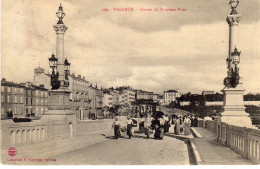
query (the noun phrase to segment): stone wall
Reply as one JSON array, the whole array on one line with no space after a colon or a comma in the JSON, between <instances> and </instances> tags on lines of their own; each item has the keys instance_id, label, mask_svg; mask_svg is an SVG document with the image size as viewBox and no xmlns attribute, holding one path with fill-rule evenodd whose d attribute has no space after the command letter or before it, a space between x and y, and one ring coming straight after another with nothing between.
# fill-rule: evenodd
<instances>
[{"instance_id":1,"label":"stone wall","mask_svg":"<svg viewBox=\"0 0 260 169\"><path fill-rule=\"evenodd\" d=\"M45 142L49 140L62 139L67 139L71 137L75 137L93 133L106 130L110 130L112 125L112 119L82 121L78 121L74 118L70 118L66 117L67 118L54 118L57 120L49 120L48 118L44 118L30 122L21 122L17 123L13 122L10 118L9 120L4 120L0 121L1 126L0 130L1 138L1 145L2 149L6 149L10 147L18 147L25 146L31 144L36 144L41 142Z\"/></svg>"},{"instance_id":2,"label":"stone wall","mask_svg":"<svg viewBox=\"0 0 260 169\"><path fill-rule=\"evenodd\" d=\"M244 127L240 127L226 124L226 123L209 120L207 120L203 122L203 120L199 120L199 127L203 127L203 123L204 123L205 123L205 127L215 133L217 137L217 140L223 144L224 145L229 147L246 158L254 162L259 164L260 162L260 130L258 129L253 129Z\"/></svg>"}]
</instances>

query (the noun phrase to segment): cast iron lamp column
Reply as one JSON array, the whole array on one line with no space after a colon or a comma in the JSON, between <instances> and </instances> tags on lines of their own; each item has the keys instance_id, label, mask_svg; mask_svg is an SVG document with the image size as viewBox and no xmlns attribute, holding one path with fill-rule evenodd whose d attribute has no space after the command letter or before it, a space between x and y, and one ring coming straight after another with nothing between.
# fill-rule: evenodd
<instances>
[{"instance_id":1,"label":"cast iron lamp column","mask_svg":"<svg viewBox=\"0 0 260 169\"><path fill-rule=\"evenodd\" d=\"M227 76L224 80L224 84L225 86L223 90L222 90L224 98L223 102L223 106L224 112L221 113L221 117L218 121L218 125L221 125L220 121L232 125L244 127L248 127L252 128L252 122L250 118L248 113L245 112L245 108L243 98L243 94L245 90L242 86L243 82L242 77L239 76L239 70L238 65L240 62L240 54L242 53L237 50L238 42L238 24L240 20L241 16L236 10L240 0L230 0L229 4L232 10L229 16L228 15L226 20L229 25L229 47L228 58L226 59L227 65Z\"/></svg>"},{"instance_id":2,"label":"cast iron lamp column","mask_svg":"<svg viewBox=\"0 0 260 169\"><path fill-rule=\"evenodd\" d=\"M64 90L68 89L69 84L67 79L65 79L65 66L64 61L65 63L64 52L64 35L67 29L68 29L64 24L62 20L64 18L65 14L63 11L63 7L60 5L58 10L56 13L56 14L59 19L59 20L56 25L53 26L55 31L56 31L57 36L56 47L56 56L58 60L57 67L57 71L59 74L60 87L59 88L60 90Z\"/></svg>"}]
</instances>

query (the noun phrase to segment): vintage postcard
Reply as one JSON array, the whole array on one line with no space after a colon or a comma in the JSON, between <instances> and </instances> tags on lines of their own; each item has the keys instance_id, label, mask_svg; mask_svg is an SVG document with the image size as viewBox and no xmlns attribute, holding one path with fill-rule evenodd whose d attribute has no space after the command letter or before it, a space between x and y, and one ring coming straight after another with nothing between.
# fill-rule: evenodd
<instances>
[{"instance_id":1,"label":"vintage postcard","mask_svg":"<svg viewBox=\"0 0 260 169\"><path fill-rule=\"evenodd\" d=\"M260 0L106 0L1 0L1 118L0 122L1 146L1 165L7 165L251 165L260 163L260 28Z\"/></svg>"}]
</instances>

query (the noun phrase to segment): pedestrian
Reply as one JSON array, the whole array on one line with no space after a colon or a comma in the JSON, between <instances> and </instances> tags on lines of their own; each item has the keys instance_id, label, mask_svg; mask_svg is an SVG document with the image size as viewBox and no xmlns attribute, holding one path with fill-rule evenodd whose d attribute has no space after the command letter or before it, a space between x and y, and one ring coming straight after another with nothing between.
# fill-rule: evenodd
<instances>
[{"instance_id":1,"label":"pedestrian","mask_svg":"<svg viewBox=\"0 0 260 169\"><path fill-rule=\"evenodd\" d=\"M180 116L178 120L179 120L180 126L180 133L182 133L184 128L183 120L184 119Z\"/></svg>"},{"instance_id":2,"label":"pedestrian","mask_svg":"<svg viewBox=\"0 0 260 169\"><path fill-rule=\"evenodd\" d=\"M114 135L117 140L119 137L121 137L120 128L120 122L117 120L119 120L118 116L116 116L114 121L112 127L114 127Z\"/></svg>"},{"instance_id":3,"label":"pedestrian","mask_svg":"<svg viewBox=\"0 0 260 169\"><path fill-rule=\"evenodd\" d=\"M144 120L143 116L142 116L139 121L139 132L144 132Z\"/></svg>"},{"instance_id":4,"label":"pedestrian","mask_svg":"<svg viewBox=\"0 0 260 169\"><path fill-rule=\"evenodd\" d=\"M194 127L197 127L198 125L198 118L196 116L194 119Z\"/></svg>"},{"instance_id":5,"label":"pedestrian","mask_svg":"<svg viewBox=\"0 0 260 169\"><path fill-rule=\"evenodd\" d=\"M160 123L159 127L160 135L159 139L163 139L163 135L165 120L163 118L159 118Z\"/></svg>"},{"instance_id":6,"label":"pedestrian","mask_svg":"<svg viewBox=\"0 0 260 169\"><path fill-rule=\"evenodd\" d=\"M147 137L147 139L149 139L150 131L151 122L151 118L149 114L148 114L145 119L144 124L144 128L145 134Z\"/></svg>"},{"instance_id":7,"label":"pedestrian","mask_svg":"<svg viewBox=\"0 0 260 169\"><path fill-rule=\"evenodd\" d=\"M170 121L168 115L165 115L164 118L164 122L165 120L164 125L164 133L170 132L169 131L170 125Z\"/></svg>"},{"instance_id":8,"label":"pedestrian","mask_svg":"<svg viewBox=\"0 0 260 169\"><path fill-rule=\"evenodd\" d=\"M160 123L159 119L155 117L155 118L152 122L152 128L154 131L154 138L157 139L155 140L160 139L161 134L161 130Z\"/></svg>"},{"instance_id":9,"label":"pedestrian","mask_svg":"<svg viewBox=\"0 0 260 169\"><path fill-rule=\"evenodd\" d=\"M186 135L190 135L191 133L191 122L190 118L186 116L184 119L184 126L185 124L184 133Z\"/></svg>"},{"instance_id":10,"label":"pedestrian","mask_svg":"<svg viewBox=\"0 0 260 169\"><path fill-rule=\"evenodd\" d=\"M129 137L130 140L133 135L132 131L133 123L132 119L129 117L127 117L127 122L126 120L127 126L127 134Z\"/></svg>"},{"instance_id":11,"label":"pedestrian","mask_svg":"<svg viewBox=\"0 0 260 169\"><path fill-rule=\"evenodd\" d=\"M174 129L174 133L177 135L181 134L180 133L180 121L177 116L176 118L175 116L174 121L174 125L175 123Z\"/></svg>"}]
</instances>

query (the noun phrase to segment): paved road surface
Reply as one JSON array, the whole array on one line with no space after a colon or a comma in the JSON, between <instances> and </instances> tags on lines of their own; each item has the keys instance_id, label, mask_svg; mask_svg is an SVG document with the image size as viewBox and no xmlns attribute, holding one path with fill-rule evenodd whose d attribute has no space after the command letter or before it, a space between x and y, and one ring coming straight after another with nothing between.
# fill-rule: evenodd
<instances>
[{"instance_id":1,"label":"paved road surface","mask_svg":"<svg viewBox=\"0 0 260 169\"><path fill-rule=\"evenodd\" d=\"M140 165L147 164L145 165L154 164L162 165L166 164L171 165L169 164L189 165L189 159L187 146L184 141L171 137L165 136L163 140L146 139L145 134L137 134L135 138L130 139L126 138L120 138L116 140L112 138L106 138L105 142L100 143L77 150L74 150L64 154L54 157L57 161L49 164L70 164L79 165L86 164L93 165L97 164L110 165L129 165L133 164Z\"/></svg>"}]
</instances>

